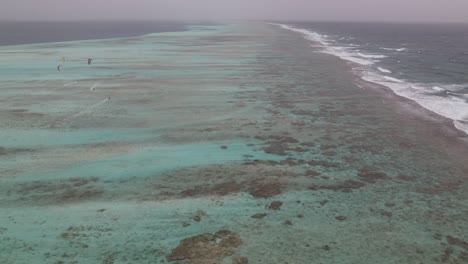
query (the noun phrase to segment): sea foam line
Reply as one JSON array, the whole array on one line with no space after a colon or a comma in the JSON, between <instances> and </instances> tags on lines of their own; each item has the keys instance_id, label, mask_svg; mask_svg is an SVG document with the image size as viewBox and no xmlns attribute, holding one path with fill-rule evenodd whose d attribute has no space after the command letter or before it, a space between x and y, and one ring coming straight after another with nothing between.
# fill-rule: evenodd
<instances>
[{"instance_id":1,"label":"sea foam line","mask_svg":"<svg viewBox=\"0 0 468 264\"><path fill-rule=\"evenodd\" d=\"M377 68L380 72L385 73L391 74L392 72L389 70L381 67L377 67Z\"/></svg>"},{"instance_id":2,"label":"sea foam line","mask_svg":"<svg viewBox=\"0 0 468 264\"><path fill-rule=\"evenodd\" d=\"M392 77L380 74L371 70L367 67L361 71L360 77L365 81L382 85L391 89L396 94L414 101L423 107L435 113L452 120L455 127L468 135L468 113L467 100L455 100L450 97L443 97L431 95L429 91L456 91L464 89L468 89L468 84L440 85L435 86L433 85L412 83ZM372 55L354 52L349 47L335 47L331 46L330 41L327 41L326 36L304 29L299 29L283 24L276 24L282 28L303 34L306 39L322 44L324 48L321 52L334 55L344 60L350 61L363 66L369 66L377 62L376 58L383 58L386 56L380 55ZM377 69L383 73L390 74L392 71L379 67ZM385 50L403 51L407 48L389 49L391 48L381 48Z\"/></svg>"},{"instance_id":3,"label":"sea foam line","mask_svg":"<svg viewBox=\"0 0 468 264\"><path fill-rule=\"evenodd\" d=\"M408 49L406 48L384 48L382 47L381 49L389 51L396 51L400 52L405 51Z\"/></svg>"},{"instance_id":4,"label":"sea foam line","mask_svg":"<svg viewBox=\"0 0 468 264\"><path fill-rule=\"evenodd\" d=\"M453 96L446 97L433 95L431 91L435 91L434 87L438 87L437 91L446 91L445 89L435 86L424 84L413 83L387 76L383 76L379 74L368 71L363 73L361 77L363 80L385 86L391 89L395 94L409 99L415 102L421 106L439 115L453 120L453 123L456 128L464 132L468 135L468 109L467 101L460 98L453 98Z\"/></svg>"},{"instance_id":5,"label":"sea foam line","mask_svg":"<svg viewBox=\"0 0 468 264\"><path fill-rule=\"evenodd\" d=\"M299 33L303 35L305 39L315 42L319 43L323 46L323 50L321 52L333 55L338 57L344 60L358 64L364 66L369 66L379 61L376 59L381 59L386 57L385 55L375 54L366 54L361 52L357 52L352 50L358 46L352 47L346 47L332 46L333 41L326 35L321 34L305 29L296 28L288 25L282 24L276 24L276 25L288 30Z\"/></svg>"}]
</instances>

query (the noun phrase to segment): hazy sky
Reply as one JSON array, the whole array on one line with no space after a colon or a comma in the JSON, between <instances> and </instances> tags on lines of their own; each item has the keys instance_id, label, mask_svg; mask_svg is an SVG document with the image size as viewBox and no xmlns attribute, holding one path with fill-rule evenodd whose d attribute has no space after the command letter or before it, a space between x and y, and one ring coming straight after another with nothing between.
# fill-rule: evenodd
<instances>
[{"instance_id":1,"label":"hazy sky","mask_svg":"<svg viewBox=\"0 0 468 264\"><path fill-rule=\"evenodd\" d=\"M154 20L205 20L228 19L256 19L260 20L277 19L304 20L388 21L437 22L468 22L468 0L0 0L0 20L87 20L91 19L108 20L141 20L145 19Z\"/></svg>"}]
</instances>

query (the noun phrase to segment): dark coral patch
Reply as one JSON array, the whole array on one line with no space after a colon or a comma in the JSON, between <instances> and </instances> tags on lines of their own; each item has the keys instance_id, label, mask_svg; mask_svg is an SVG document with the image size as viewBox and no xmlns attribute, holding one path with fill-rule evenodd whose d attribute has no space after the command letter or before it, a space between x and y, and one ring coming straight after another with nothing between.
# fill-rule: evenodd
<instances>
[{"instance_id":1,"label":"dark coral patch","mask_svg":"<svg viewBox=\"0 0 468 264\"><path fill-rule=\"evenodd\" d=\"M252 214L251 218L260 219L264 218L267 214L265 213L258 213L253 215Z\"/></svg>"},{"instance_id":2,"label":"dark coral patch","mask_svg":"<svg viewBox=\"0 0 468 264\"><path fill-rule=\"evenodd\" d=\"M239 247L241 243L241 239L238 234L227 230L221 230L213 234L207 233L187 238L181 241L177 247L172 250L171 254L167 257L168 261L189 260L194 264L211 263L215 264L223 262L223 259L234 254L237 247Z\"/></svg>"},{"instance_id":3,"label":"dark coral patch","mask_svg":"<svg viewBox=\"0 0 468 264\"><path fill-rule=\"evenodd\" d=\"M412 181L416 179L416 177L412 176L404 175L400 175L396 177L400 180L407 181Z\"/></svg>"},{"instance_id":4,"label":"dark coral patch","mask_svg":"<svg viewBox=\"0 0 468 264\"><path fill-rule=\"evenodd\" d=\"M335 145L323 145L319 148L322 150L327 150L332 149L338 147Z\"/></svg>"},{"instance_id":5,"label":"dark coral patch","mask_svg":"<svg viewBox=\"0 0 468 264\"><path fill-rule=\"evenodd\" d=\"M283 203L284 202L278 201L274 201L267 207L270 209L275 210L279 210Z\"/></svg>"},{"instance_id":6,"label":"dark coral patch","mask_svg":"<svg viewBox=\"0 0 468 264\"><path fill-rule=\"evenodd\" d=\"M291 158L286 158L288 159L282 160L279 162L279 166L280 165L297 166L300 166L306 163L304 160L300 160Z\"/></svg>"},{"instance_id":7,"label":"dark coral patch","mask_svg":"<svg viewBox=\"0 0 468 264\"><path fill-rule=\"evenodd\" d=\"M270 182L266 183L254 183L254 185L249 192L252 196L257 197L267 198L270 197L277 195L281 193L281 184L278 182Z\"/></svg>"},{"instance_id":8,"label":"dark coral patch","mask_svg":"<svg viewBox=\"0 0 468 264\"><path fill-rule=\"evenodd\" d=\"M458 238L454 237L450 235L446 236L446 237L448 244L460 247L466 250L468 250L468 242L462 240Z\"/></svg>"},{"instance_id":9,"label":"dark coral patch","mask_svg":"<svg viewBox=\"0 0 468 264\"><path fill-rule=\"evenodd\" d=\"M209 186L204 185L198 186L182 191L180 194L185 197L190 197L208 195L220 195L222 196L241 191L243 187L243 185L234 181L230 181L228 182L221 183L211 186L207 185Z\"/></svg>"},{"instance_id":10,"label":"dark coral patch","mask_svg":"<svg viewBox=\"0 0 468 264\"><path fill-rule=\"evenodd\" d=\"M273 180L253 179L255 180L239 182L234 181L224 182L213 185L201 185L188 189L184 190L179 193L182 197L200 197L209 195L213 195L224 196L229 194L236 193L244 191L250 194L255 197L268 198L280 194L282 191L282 185L278 180Z\"/></svg>"},{"instance_id":11,"label":"dark coral patch","mask_svg":"<svg viewBox=\"0 0 468 264\"><path fill-rule=\"evenodd\" d=\"M288 147L283 144L274 142L275 143L270 143L270 145L266 147L262 148L262 149L265 153L277 155L283 156L287 155L286 151L288 150Z\"/></svg>"},{"instance_id":12,"label":"dark coral patch","mask_svg":"<svg viewBox=\"0 0 468 264\"><path fill-rule=\"evenodd\" d=\"M312 160L308 162L308 165L313 166L320 166L328 168L336 168L340 166L338 164L326 161L318 160L320 161L314 160Z\"/></svg>"},{"instance_id":13,"label":"dark coral patch","mask_svg":"<svg viewBox=\"0 0 468 264\"><path fill-rule=\"evenodd\" d=\"M370 183L375 183L379 180L382 180L387 178L387 176L385 173L379 172L369 167L365 167L361 169L360 169L358 173L358 176L364 181Z\"/></svg>"},{"instance_id":14,"label":"dark coral patch","mask_svg":"<svg viewBox=\"0 0 468 264\"><path fill-rule=\"evenodd\" d=\"M233 258L232 263L233 264L248 264L248 258L243 256L237 256Z\"/></svg>"},{"instance_id":15,"label":"dark coral patch","mask_svg":"<svg viewBox=\"0 0 468 264\"><path fill-rule=\"evenodd\" d=\"M323 154L321 155L328 156L336 156L337 154L337 152L333 151L326 151L321 153Z\"/></svg>"},{"instance_id":16,"label":"dark coral patch","mask_svg":"<svg viewBox=\"0 0 468 264\"><path fill-rule=\"evenodd\" d=\"M70 240L78 238L82 238L91 237L98 238L104 235L108 235L113 229L109 227L103 226L90 226L86 225L88 226L71 226L61 233L60 238Z\"/></svg>"},{"instance_id":17,"label":"dark coral patch","mask_svg":"<svg viewBox=\"0 0 468 264\"><path fill-rule=\"evenodd\" d=\"M393 216L393 213L388 211L382 211L384 210L380 211L380 213L382 216L391 217Z\"/></svg>"},{"instance_id":18,"label":"dark coral patch","mask_svg":"<svg viewBox=\"0 0 468 264\"><path fill-rule=\"evenodd\" d=\"M417 189L416 192L418 192L427 194L436 195L446 192L451 192L456 190L460 187L461 183L462 182L456 181L452 181L454 182L442 182L436 185L430 187L422 188Z\"/></svg>"},{"instance_id":19,"label":"dark coral patch","mask_svg":"<svg viewBox=\"0 0 468 264\"><path fill-rule=\"evenodd\" d=\"M247 161L244 163L243 163L244 165L261 166L274 166L279 165L279 162L268 160L255 160L251 161Z\"/></svg>"},{"instance_id":20,"label":"dark coral patch","mask_svg":"<svg viewBox=\"0 0 468 264\"><path fill-rule=\"evenodd\" d=\"M294 110L290 112L293 113L291 114L298 115L309 116L313 116L315 115L313 111L299 110Z\"/></svg>"},{"instance_id":21,"label":"dark coral patch","mask_svg":"<svg viewBox=\"0 0 468 264\"><path fill-rule=\"evenodd\" d=\"M305 173L306 176L313 177L320 175L322 173L315 171L311 170L307 170Z\"/></svg>"},{"instance_id":22,"label":"dark coral patch","mask_svg":"<svg viewBox=\"0 0 468 264\"><path fill-rule=\"evenodd\" d=\"M347 181L336 183L337 184L325 185L313 185L309 187L309 189L314 190L324 189L329 190L337 191L350 192L354 189L358 189L366 185L365 183L359 181L349 180L345 180Z\"/></svg>"},{"instance_id":23,"label":"dark coral patch","mask_svg":"<svg viewBox=\"0 0 468 264\"><path fill-rule=\"evenodd\" d=\"M37 150L25 148L10 148L0 147L0 156L5 155L11 155L25 153L30 152L34 152Z\"/></svg>"},{"instance_id":24,"label":"dark coral patch","mask_svg":"<svg viewBox=\"0 0 468 264\"><path fill-rule=\"evenodd\" d=\"M314 147L316 144L313 142L304 142L299 145L301 145L307 147Z\"/></svg>"},{"instance_id":25,"label":"dark coral patch","mask_svg":"<svg viewBox=\"0 0 468 264\"><path fill-rule=\"evenodd\" d=\"M347 148L351 151L351 153L357 154L358 153L370 153L375 155L380 154L383 152L383 148L380 146L370 146L358 145L354 145Z\"/></svg>"},{"instance_id":26,"label":"dark coral patch","mask_svg":"<svg viewBox=\"0 0 468 264\"><path fill-rule=\"evenodd\" d=\"M300 147L290 147L290 144L295 144L300 142L296 139L288 136L281 136L272 135L268 136L256 136L255 138L257 139L266 141L267 146L266 146L261 149L266 153L278 155L283 156L287 155L287 151L304 152L308 151L307 150Z\"/></svg>"},{"instance_id":27,"label":"dark coral patch","mask_svg":"<svg viewBox=\"0 0 468 264\"><path fill-rule=\"evenodd\" d=\"M20 200L29 200L33 202L46 204L51 203L66 203L79 202L91 199L95 199L103 195L104 191L97 189L95 185L98 181L98 178L94 177L88 178L72 178L63 180L49 181L36 181L20 184L18 185L17 192L23 196Z\"/></svg>"}]
</instances>

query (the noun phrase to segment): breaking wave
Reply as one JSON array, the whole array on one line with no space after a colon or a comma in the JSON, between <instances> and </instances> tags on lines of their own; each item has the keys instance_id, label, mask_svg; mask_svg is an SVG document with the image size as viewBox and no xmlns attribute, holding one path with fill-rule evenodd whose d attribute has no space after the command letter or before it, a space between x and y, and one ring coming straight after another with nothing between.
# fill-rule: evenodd
<instances>
[{"instance_id":1,"label":"breaking wave","mask_svg":"<svg viewBox=\"0 0 468 264\"><path fill-rule=\"evenodd\" d=\"M383 73L391 73L389 74L393 73L389 70L381 67L377 67L378 70Z\"/></svg>"},{"instance_id":2,"label":"breaking wave","mask_svg":"<svg viewBox=\"0 0 468 264\"><path fill-rule=\"evenodd\" d=\"M338 57L344 60L354 63L354 67L358 67L361 78L366 81L382 85L388 87L396 94L414 101L423 107L442 116L452 119L456 128L468 134L468 84L434 84L414 83L388 75L393 73L385 68L372 66L381 60L388 57L384 55L363 53L361 50L355 50L360 47L357 45L349 45L346 47L333 45L334 41L329 36L310 31L306 29L300 29L287 25L281 24L277 24L282 28L302 34L306 39L320 44L323 49L319 52L330 54ZM388 50L401 52L407 50L407 48L380 48L383 50Z\"/></svg>"},{"instance_id":3,"label":"breaking wave","mask_svg":"<svg viewBox=\"0 0 468 264\"><path fill-rule=\"evenodd\" d=\"M380 48L383 50L392 51L396 51L400 52L405 51L408 49L406 48L382 48L384 47Z\"/></svg>"}]
</instances>

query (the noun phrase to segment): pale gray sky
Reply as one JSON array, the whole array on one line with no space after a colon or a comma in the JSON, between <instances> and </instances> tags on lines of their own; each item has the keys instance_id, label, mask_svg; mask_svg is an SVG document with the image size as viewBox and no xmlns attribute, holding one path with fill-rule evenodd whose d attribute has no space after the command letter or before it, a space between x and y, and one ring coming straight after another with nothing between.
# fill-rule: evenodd
<instances>
[{"instance_id":1,"label":"pale gray sky","mask_svg":"<svg viewBox=\"0 0 468 264\"><path fill-rule=\"evenodd\" d=\"M308 20L331 20L417 22L468 22L468 0L0 0L0 20L125 20L206 20L229 19L246 19L267 20L271 19Z\"/></svg>"}]
</instances>

